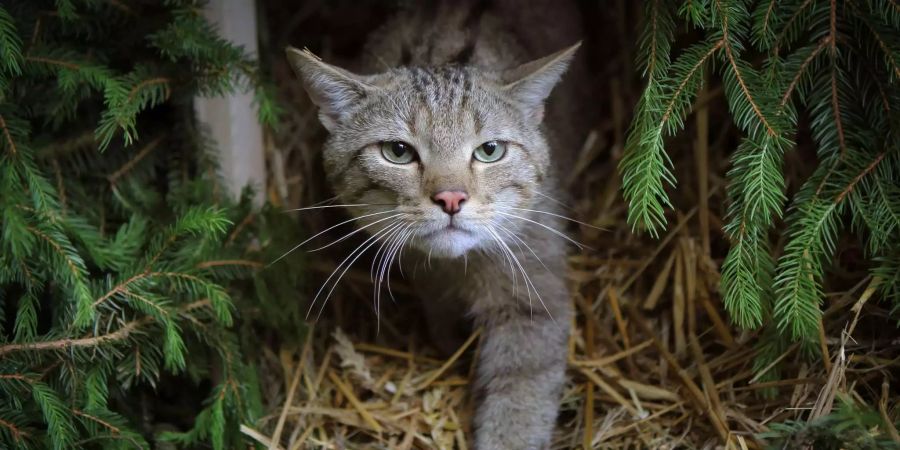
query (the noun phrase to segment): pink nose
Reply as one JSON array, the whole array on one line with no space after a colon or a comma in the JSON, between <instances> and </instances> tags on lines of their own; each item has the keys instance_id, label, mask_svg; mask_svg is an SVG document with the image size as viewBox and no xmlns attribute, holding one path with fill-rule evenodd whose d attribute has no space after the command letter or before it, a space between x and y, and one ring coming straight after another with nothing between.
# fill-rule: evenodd
<instances>
[{"instance_id":1,"label":"pink nose","mask_svg":"<svg viewBox=\"0 0 900 450\"><path fill-rule=\"evenodd\" d=\"M436 204L440 205L447 214L453 215L459 212L463 204L468 198L467 192L462 191L440 191L431 198Z\"/></svg>"}]
</instances>

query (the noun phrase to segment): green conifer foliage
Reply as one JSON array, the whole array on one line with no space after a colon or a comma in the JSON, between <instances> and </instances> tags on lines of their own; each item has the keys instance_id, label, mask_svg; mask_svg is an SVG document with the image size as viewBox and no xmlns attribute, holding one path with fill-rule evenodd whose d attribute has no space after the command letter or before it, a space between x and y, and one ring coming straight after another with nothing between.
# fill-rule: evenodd
<instances>
[{"instance_id":1,"label":"green conifer foliage","mask_svg":"<svg viewBox=\"0 0 900 450\"><path fill-rule=\"evenodd\" d=\"M244 349L255 348L253 327L260 324L294 330L302 321L291 295L300 279L297 259L262 272L258 270L295 235L291 222L268 208L254 212L247 199L237 203L224 197L208 140L194 122L190 100L196 95L213 95L248 89L255 90L262 123L273 126L278 111L256 68L243 51L218 37L195 1L131 2L80 0L21 0L0 4L0 448L147 448L160 438L188 447L201 443L216 449L238 448L239 424L252 422L262 412L256 374ZM199 392L208 399L179 419L157 409L152 397L172 387ZM247 313L237 325L234 313L243 303L262 313Z\"/></svg>"},{"instance_id":2,"label":"green conifer foliage","mask_svg":"<svg viewBox=\"0 0 900 450\"><path fill-rule=\"evenodd\" d=\"M663 209L670 204L665 187L675 183L663 138L680 133L704 79L717 79L722 85L733 123L743 132L743 140L731 154L726 232L731 247L722 267L721 291L726 309L737 324L752 329L774 320L779 335L797 341L816 335L821 317L822 286L825 269L831 264L839 238L844 234L858 235L885 297L898 298L897 254L900 250L900 87L900 8L895 1L851 0L687 0L678 5L666 1L648 0L638 58L648 82L635 113L620 166L630 223L655 235L667 225ZM785 155L795 150L801 122L811 136L817 153L816 170L789 196L783 171ZM786 220L786 244L776 261L770 243L774 224ZM675 50L671 48L675 29L689 30L686 48Z\"/></svg>"}]
</instances>

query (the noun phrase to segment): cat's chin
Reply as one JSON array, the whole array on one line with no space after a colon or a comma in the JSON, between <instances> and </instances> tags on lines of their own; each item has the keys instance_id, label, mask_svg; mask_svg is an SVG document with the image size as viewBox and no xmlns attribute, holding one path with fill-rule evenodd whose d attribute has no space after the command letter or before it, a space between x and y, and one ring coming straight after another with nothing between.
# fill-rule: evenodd
<instances>
[{"instance_id":1,"label":"cat's chin","mask_svg":"<svg viewBox=\"0 0 900 450\"><path fill-rule=\"evenodd\" d=\"M433 257L444 258L456 258L461 257L480 244L480 238L471 232L459 229L447 228L430 233L416 240L416 246L423 252Z\"/></svg>"}]
</instances>

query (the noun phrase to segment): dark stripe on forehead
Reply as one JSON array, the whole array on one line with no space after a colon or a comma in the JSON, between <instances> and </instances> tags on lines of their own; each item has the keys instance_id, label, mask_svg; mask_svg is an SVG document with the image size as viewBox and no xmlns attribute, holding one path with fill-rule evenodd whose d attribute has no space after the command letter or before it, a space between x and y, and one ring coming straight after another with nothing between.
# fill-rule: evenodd
<instances>
[{"instance_id":1,"label":"dark stripe on forehead","mask_svg":"<svg viewBox=\"0 0 900 450\"><path fill-rule=\"evenodd\" d=\"M410 64L412 60L412 54L410 49L405 43L401 45L401 53L400 66L406 66Z\"/></svg>"},{"instance_id":2,"label":"dark stripe on forehead","mask_svg":"<svg viewBox=\"0 0 900 450\"><path fill-rule=\"evenodd\" d=\"M493 1L489 0L482 0L477 2L472 6L462 24L463 28L473 28L477 29L477 25L480 23L481 19L493 6Z\"/></svg>"},{"instance_id":3,"label":"dark stripe on forehead","mask_svg":"<svg viewBox=\"0 0 900 450\"><path fill-rule=\"evenodd\" d=\"M459 64L467 64L471 62L480 34L480 23L482 18L489 9L493 6L491 0L483 0L474 4L469 11L462 24L462 29L468 30L468 35L465 43L457 54L450 58L449 62Z\"/></svg>"},{"instance_id":4,"label":"dark stripe on forehead","mask_svg":"<svg viewBox=\"0 0 900 450\"><path fill-rule=\"evenodd\" d=\"M462 48L455 56L451 57L449 62L457 64L466 64L470 62L474 54L477 36L469 39L465 45Z\"/></svg>"}]
</instances>

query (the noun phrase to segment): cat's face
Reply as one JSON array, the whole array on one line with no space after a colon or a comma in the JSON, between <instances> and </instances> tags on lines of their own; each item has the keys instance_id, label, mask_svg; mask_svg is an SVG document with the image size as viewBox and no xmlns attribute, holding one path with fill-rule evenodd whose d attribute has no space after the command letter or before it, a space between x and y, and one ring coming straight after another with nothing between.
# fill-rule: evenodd
<instances>
[{"instance_id":1,"label":"cat's face","mask_svg":"<svg viewBox=\"0 0 900 450\"><path fill-rule=\"evenodd\" d=\"M344 204L365 205L347 208L359 220L359 224L381 241L405 242L437 257L458 257L473 249L496 247L501 241L512 242L536 196L551 163L549 150L540 129L544 101L574 53L575 47L506 72L489 72L472 67L400 68L376 75L359 76L325 64L309 53L289 49L288 54L320 112L320 119L330 133L324 149L325 169L333 188Z\"/></svg>"}]
</instances>

